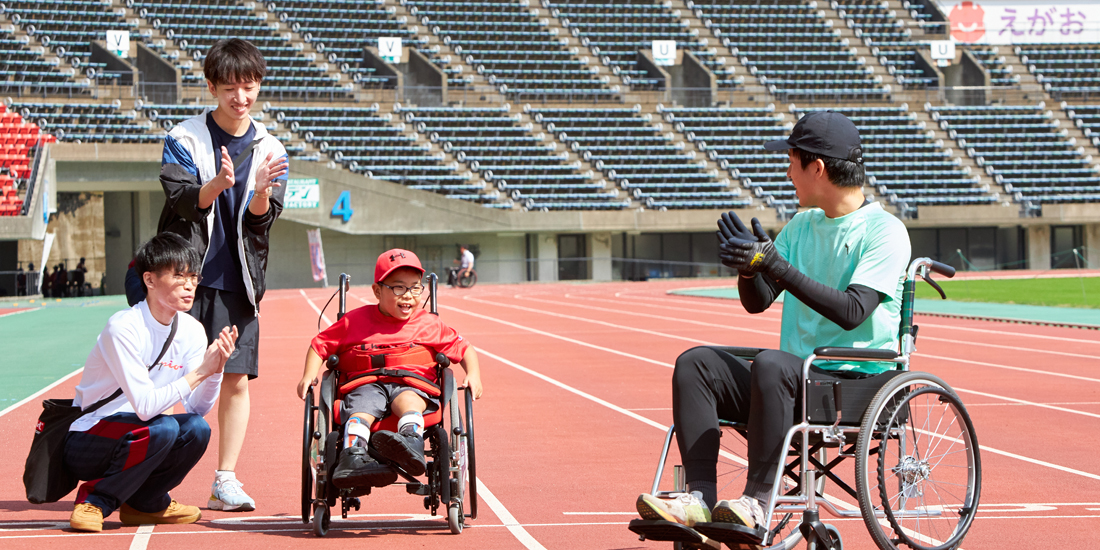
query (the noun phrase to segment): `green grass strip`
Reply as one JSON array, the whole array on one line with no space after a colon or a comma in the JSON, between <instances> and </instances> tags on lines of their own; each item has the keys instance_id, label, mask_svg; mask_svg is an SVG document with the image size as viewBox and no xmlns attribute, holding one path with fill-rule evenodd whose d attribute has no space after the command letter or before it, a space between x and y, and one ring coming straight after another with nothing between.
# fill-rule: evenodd
<instances>
[{"instance_id":1,"label":"green grass strip","mask_svg":"<svg viewBox=\"0 0 1100 550\"><path fill-rule=\"evenodd\" d=\"M82 366L111 315L128 307L123 296L103 296L103 297L37 300L33 303L19 303L19 307L40 306L36 310L0 316L0 373L0 411L31 395ZM51 397L68 398L73 396L59 394ZM0 315L11 305L0 308Z\"/></svg>"},{"instance_id":2,"label":"green grass strip","mask_svg":"<svg viewBox=\"0 0 1100 550\"><path fill-rule=\"evenodd\" d=\"M1100 277L1041 278L989 280L945 280L937 276L935 280L943 287L949 301L1032 305L1099 309L1100 305ZM919 281L917 288L917 298L939 299L939 294L929 285Z\"/></svg>"}]
</instances>

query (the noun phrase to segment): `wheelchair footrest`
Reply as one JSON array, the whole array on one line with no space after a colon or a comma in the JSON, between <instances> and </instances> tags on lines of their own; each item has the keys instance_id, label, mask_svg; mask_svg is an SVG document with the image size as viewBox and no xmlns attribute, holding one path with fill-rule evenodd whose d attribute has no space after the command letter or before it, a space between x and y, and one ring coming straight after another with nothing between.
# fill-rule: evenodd
<instances>
[{"instance_id":1,"label":"wheelchair footrest","mask_svg":"<svg viewBox=\"0 0 1100 550\"><path fill-rule=\"evenodd\" d=\"M696 523L693 528L700 533L712 539L723 543L732 548L737 548L741 546L748 548L756 547L760 545L766 533L765 529L761 528L754 529L741 525L725 522L712 522L708 523Z\"/></svg>"},{"instance_id":2,"label":"wheelchair footrest","mask_svg":"<svg viewBox=\"0 0 1100 550\"><path fill-rule=\"evenodd\" d=\"M648 520L636 519L629 522L629 529L633 532L639 534L647 540L662 541L667 541L700 544L707 539L698 532L689 527L678 523L660 520Z\"/></svg>"}]
</instances>

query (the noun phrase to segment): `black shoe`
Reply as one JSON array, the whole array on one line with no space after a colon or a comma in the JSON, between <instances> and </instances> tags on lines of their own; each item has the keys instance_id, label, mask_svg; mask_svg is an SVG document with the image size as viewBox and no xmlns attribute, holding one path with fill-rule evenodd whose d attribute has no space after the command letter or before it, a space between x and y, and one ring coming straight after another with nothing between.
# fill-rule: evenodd
<instances>
[{"instance_id":1,"label":"black shoe","mask_svg":"<svg viewBox=\"0 0 1100 550\"><path fill-rule=\"evenodd\" d=\"M412 476L420 476L426 472L426 463L424 453L424 438L414 432L404 432L396 433L383 430L375 433L370 440L376 456L382 459L390 461Z\"/></svg>"},{"instance_id":2,"label":"black shoe","mask_svg":"<svg viewBox=\"0 0 1100 550\"><path fill-rule=\"evenodd\" d=\"M381 464L368 455L365 448L353 446L342 451L333 476L333 484L339 488L350 488L366 486L381 487L394 483L397 478L397 472L390 466Z\"/></svg>"}]
</instances>

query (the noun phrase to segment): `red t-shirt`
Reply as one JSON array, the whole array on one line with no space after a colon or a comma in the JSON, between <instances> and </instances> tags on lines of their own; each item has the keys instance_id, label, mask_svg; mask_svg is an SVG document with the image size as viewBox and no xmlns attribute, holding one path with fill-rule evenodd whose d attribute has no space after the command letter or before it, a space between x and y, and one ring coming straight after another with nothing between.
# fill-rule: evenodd
<instances>
[{"instance_id":1,"label":"red t-shirt","mask_svg":"<svg viewBox=\"0 0 1100 550\"><path fill-rule=\"evenodd\" d=\"M368 305L348 312L338 321L318 334L311 342L312 349L322 358L340 354L356 345L367 344L384 345L417 344L426 346L433 354L443 352L452 363L461 362L470 344L453 329L443 323L441 319L425 310L419 309L406 321L383 315L377 305Z\"/></svg>"}]
</instances>

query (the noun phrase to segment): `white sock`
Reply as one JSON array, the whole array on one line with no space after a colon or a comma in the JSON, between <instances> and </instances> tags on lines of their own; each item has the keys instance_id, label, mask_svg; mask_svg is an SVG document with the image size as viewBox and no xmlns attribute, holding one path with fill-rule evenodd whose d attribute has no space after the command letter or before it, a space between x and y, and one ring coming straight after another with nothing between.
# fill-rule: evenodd
<instances>
[{"instance_id":1,"label":"white sock","mask_svg":"<svg viewBox=\"0 0 1100 550\"><path fill-rule=\"evenodd\" d=\"M221 483L225 481L234 480L236 479L235 475L235 471L231 470L216 470L215 483Z\"/></svg>"},{"instance_id":2,"label":"white sock","mask_svg":"<svg viewBox=\"0 0 1100 550\"><path fill-rule=\"evenodd\" d=\"M422 436L424 432L424 421L422 412L411 411L405 413L400 419L398 425L398 432L401 432L407 425L413 425L416 434Z\"/></svg>"},{"instance_id":3,"label":"white sock","mask_svg":"<svg viewBox=\"0 0 1100 550\"><path fill-rule=\"evenodd\" d=\"M352 417L345 425L345 448L349 448L355 445L366 447L369 441L370 435L370 427L356 417Z\"/></svg>"}]
</instances>

